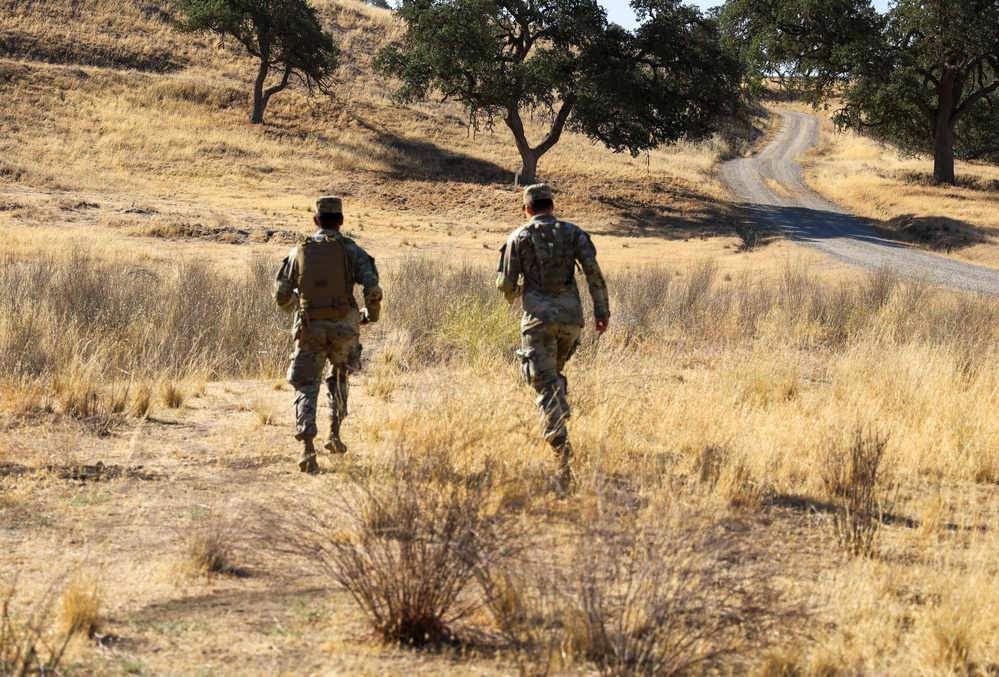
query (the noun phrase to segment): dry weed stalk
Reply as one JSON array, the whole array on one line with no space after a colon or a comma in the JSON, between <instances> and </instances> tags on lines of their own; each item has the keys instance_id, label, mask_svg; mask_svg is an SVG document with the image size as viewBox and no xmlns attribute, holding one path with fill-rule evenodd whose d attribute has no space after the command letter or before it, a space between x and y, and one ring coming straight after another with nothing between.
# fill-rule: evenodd
<instances>
[{"instance_id":1,"label":"dry weed stalk","mask_svg":"<svg viewBox=\"0 0 999 677\"><path fill-rule=\"evenodd\" d=\"M887 469L884 462L888 436L878 432L871 432L858 428L845 454L835 450L830 452L824 480L828 491L842 500L834 514L834 526L838 542L849 554L875 558L878 552L877 538L885 513L890 512L898 487L887 480Z\"/></svg>"},{"instance_id":2,"label":"dry weed stalk","mask_svg":"<svg viewBox=\"0 0 999 677\"><path fill-rule=\"evenodd\" d=\"M749 647L746 628L764 622L764 614L747 591L728 578L720 559L729 547L716 525L703 525L689 514L685 519L667 518L664 523L637 525L629 518L611 517L584 528L561 544L554 538L540 540L513 556L480 571L481 585L487 605L501 633L514 650L522 674L546 675L584 659L593 663L603 675L676 675L706 669L725 656Z\"/></svg>"},{"instance_id":3,"label":"dry weed stalk","mask_svg":"<svg viewBox=\"0 0 999 677\"><path fill-rule=\"evenodd\" d=\"M19 618L14 612L15 584L3 591L0 601L0 677L27 677L31 675L58 675L58 669L73 635L73 631L50 632L52 623L53 590L49 589L27 612L27 618Z\"/></svg>"}]
</instances>

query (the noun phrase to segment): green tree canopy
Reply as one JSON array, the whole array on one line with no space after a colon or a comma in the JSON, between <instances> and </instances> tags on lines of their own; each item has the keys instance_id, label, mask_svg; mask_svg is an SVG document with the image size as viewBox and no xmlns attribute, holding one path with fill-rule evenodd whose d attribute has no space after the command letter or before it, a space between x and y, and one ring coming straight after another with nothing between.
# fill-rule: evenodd
<instances>
[{"instance_id":1,"label":"green tree canopy","mask_svg":"<svg viewBox=\"0 0 999 677\"><path fill-rule=\"evenodd\" d=\"M233 37L260 63L254 85L254 98L251 119L253 123L262 123L265 109L270 97L286 88L295 76L309 88L328 95L334 83L334 74L339 65L339 50L332 36L322 28L315 11L305 0L178 0L177 5L180 15L174 25L183 32L212 32L224 39ZM269 87L265 86L272 71L279 74L279 80Z\"/></svg>"},{"instance_id":2,"label":"green tree canopy","mask_svg":"<svg viewBox=\"0 0 999 677\"><path fill-rule=\"evenodd\" d=\"M855 129L911 153L928 153L934 156L934 179L942 183L955 184L954 158L999 160L999 111L995 94L999 86L999 0L896 0L885 17L878 14L867 0L729 0L722 11L727 36L739 49L743 59L757 80L767 73L791 72L815 104L837 95L844 103L834 118L841 127Z\"/></svg>"},{"instance_id":3,"label":"green tree canopy","mask_svg":"<svg viewBox=\"0 0 999 677\"><path fill-rule=\"evenodd\" d=\"M712 134L719 119L736 111L739 99L739 64L722 51L716 22L674 0L637 0L633 4L644 22L633 34L608 21L597 0L405 0L396 11L408 26L402 43L383 48L374 60L377 71L403 80L396 97L404 102L425 99L433 91L467 106L473 123L501 118L511 131L522 160L521 181L535 182L538 159L558 142L565 127L577 130L617 151L639 152L687 137L699 138ZM528 140L522 115L533 112L547 121L547 134L535 145Z\"/></svg>"}]
</instances>

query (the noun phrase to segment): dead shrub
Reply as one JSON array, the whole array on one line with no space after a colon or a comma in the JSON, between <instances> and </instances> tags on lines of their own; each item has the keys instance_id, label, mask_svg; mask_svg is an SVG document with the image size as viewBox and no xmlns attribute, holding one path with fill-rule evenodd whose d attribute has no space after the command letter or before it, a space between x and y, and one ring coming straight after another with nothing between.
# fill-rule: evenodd
<instances>
[{"instance_id":1,"label":"dead shrub","mask_svg":"<svg viewBox=\"0 0 999 677\"><path fill-rule=\"evenodd\" d=\"M238 574L236 548L239 528L237 523L222 516L213 510L209 515L191 530L188 534L185 548L183 566L187 573L193 576L213 574L224 574L229 575Z\"/></svg>"},{"instance_id":2,"label":"dead shrub","mask_svg":"<svg viewBox=\"0 0 999 677\"><path fill-rule=\"evenodd\" d=\"M15 610L16 585L12 585L1 592L0 607L0 676L58 675L58 669L72 636L71 632L52 632L53 589L49 590L22 615L17 614Z\"/></svg>"},{"instance_id":3,"label":"dead shrub","mask_svg":"<svg viewBox=\"0 0 999 677\"><path fill-rule=\"evenodd\" d=\"M622 273L609 285L613 290L615 301L615 330L620 333L623 346L627 346L636 341L653 336L655 332L663 323L668 310L668 305L673 288L673 270L662 266L650 266Z\"/></svg>"},{"instance_id":4,"label":"dead shrub","mask_svg":"<svg viewBox=\"0 0 999 677\"><path fill-rule=\"evenodd\" d=\"M485 606L512 654L522 675L548 675L559 669L567 669L584 657L587 633L577 605L573 603L573 592L564 562L558 558L558 544L553 537L542 542L537 541L514 557L505 558L479 570L478 576Z\"/></svg>"},{"instance_id":5,"label":"dead shrub","mask_svg":"<svg viewBox=\"0 0 999 677\"><path fill-rule=\"evenodd\" d=\"M498 558L516 543L509 516L490 507L487 481L469 480L452 468L445 452L436 457L417 458L399 453L388 479L367 485L355 483L342 488L334 498L335 516L310 514L304 530L285 527L283 531L292 533L289 543L293 549L326 568L337 583L347 590L368 616L377 632L386 640L420 647L449 641L455 638L455 624L479 605L475 596L465 594L479 570Z\"/></svg>"},{"instance_id":6,"label":"dead shrub","mask_svg":"<svg viewBox=\"0 0 999 677\"><path fill-rule=\"evenodd\" d=\"M617 516L599 520L562 542L536 542L532 548L482 570L485 601L502 635L514 649L522 674L549 674L557 667L566 668L581 660L591 661L603 675L675 675L713 668L724 657L746 649L751 627L766 622L763 612L740 581L730 580L720 559L729 554L728 540L721 525L701 524L695 516L687 515L644 525Z\"/></svg>"},{"instance_id":7,"label":"dead shrub","mask_svg":"<svg viewBox=\"0 0 999 677\"><path fill-rule=\"evenodd\" d=\"M582 561L577 563L579 604L588 634L587 656L605 675L675 675L704 667L744 647L744 625L755 619L751 602L727 580L720 559L727 547L723 532L711 525L697 526L698 520L686 515L684 523L658 524L633 528L594 528L585 535L584 545L579 550Z\"/></svg>"},{"instance_id":8,"label":"dead shrub","mask_svg":"<svg viewBox=\"0 0 999 677\"><path fill-rule=\"evenodd\" d=\"M898 486L888 481L885 463L885 452L888 442L887 435L858 428L845 452L833 447L828 454L823 479L826 489L830 495L839 499L833 522L838 542L849 554L873 557L877 555L877 538L884 514L890 511Z\"/></svg>"},{"instance_id":9,"label":"dead shrub","mask_svg":"<svg viewBox=\"0 0 999 677\"><path fill-rule=\"evenodd\" d=\"M52 387L56 394L63 413L81 422L84 427L99 437L105 437L124 422L128 396L128 386L121 386L113 384L106 388L101 388L96 380L88 373L75 373L64 379L58 378L54 381Z\"/></svg>"}]
</instances>

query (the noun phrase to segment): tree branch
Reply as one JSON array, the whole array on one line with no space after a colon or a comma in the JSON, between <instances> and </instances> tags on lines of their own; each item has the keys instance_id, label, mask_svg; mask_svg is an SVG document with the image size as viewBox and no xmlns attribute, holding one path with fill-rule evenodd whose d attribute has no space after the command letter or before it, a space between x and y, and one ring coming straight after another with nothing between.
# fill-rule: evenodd
<instances>
[{"instance_id":1,"label":"tree branch","mask_svg":"<svg viewBox=\"0 0 999 677\"><path fill-rule=\"evenodd\" d=\"M288 86L293 70L290 65L286 65L281 81L279 84L265 90L263 94L265 100L269 99L272 95L284 90Z\"/></svg>"},{"instance_id":2,"label":"tree branch","mask_svg":"<svg viewBox=\"0 0 999 677\"><path fill-rule=\"evenodd\" d=\"M989 154L999 154L999 145L986 147L967 152L961 155L961 159L966 160L973 160Z\"/></svg>"},{"instance_id":3,"label":"tree branch","mask_svg":"<svg viewBox=\"0 0 999 677\"><path fill-rule=\"evenodd\" d=\"M952 118L955 123L961 118L979 101L998 89L999 89L999 77L987 86L970 95L960 106L956 108Z\"/></svg>"},{"instance_id":4,"label":"tree branch","mask_svg":"<svg viewBox=\"0 0 999 677\"><path fill-rule=\"evenodd\" d=\"M566 123L577 98L575 94L569 94L564 99L562 105L553 122L548 136L535 149L540 156L552 148L559 140Z\"/></svg>"}]
</instances>

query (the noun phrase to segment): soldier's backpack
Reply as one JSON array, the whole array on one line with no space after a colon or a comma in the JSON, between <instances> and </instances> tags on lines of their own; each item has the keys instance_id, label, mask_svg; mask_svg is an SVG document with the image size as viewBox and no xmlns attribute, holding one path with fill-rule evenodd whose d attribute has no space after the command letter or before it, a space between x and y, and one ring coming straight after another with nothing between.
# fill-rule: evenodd
<instances>
[{"instance_id":1,"label":"soldier's backpack","mask_svg":"<svg viewBox=\"0 0 999 677\"><path fill-rule=\"evenodd\" d=\"M565 224L561 221L551 222L534 222L529 224L527 228L533 244L540 277L540 291L547 294L557 294L565 292L574 275L574 255L566 240Z\"/></svg>"},{"instance_id":2,"label":"soldier's backpack","mask_svg":"<svg viewBox=\"0 0 999 677\"><path fill-rule=\"evenodd\" d=\"M343 242L340 238L319 235L309 238L299 244L297 251L297 260L299 276L298 285L300 310L307 321L316 320L333 320L342 319L356 303L353 296L353 271Z\"/></svg>"}]
</instances>

